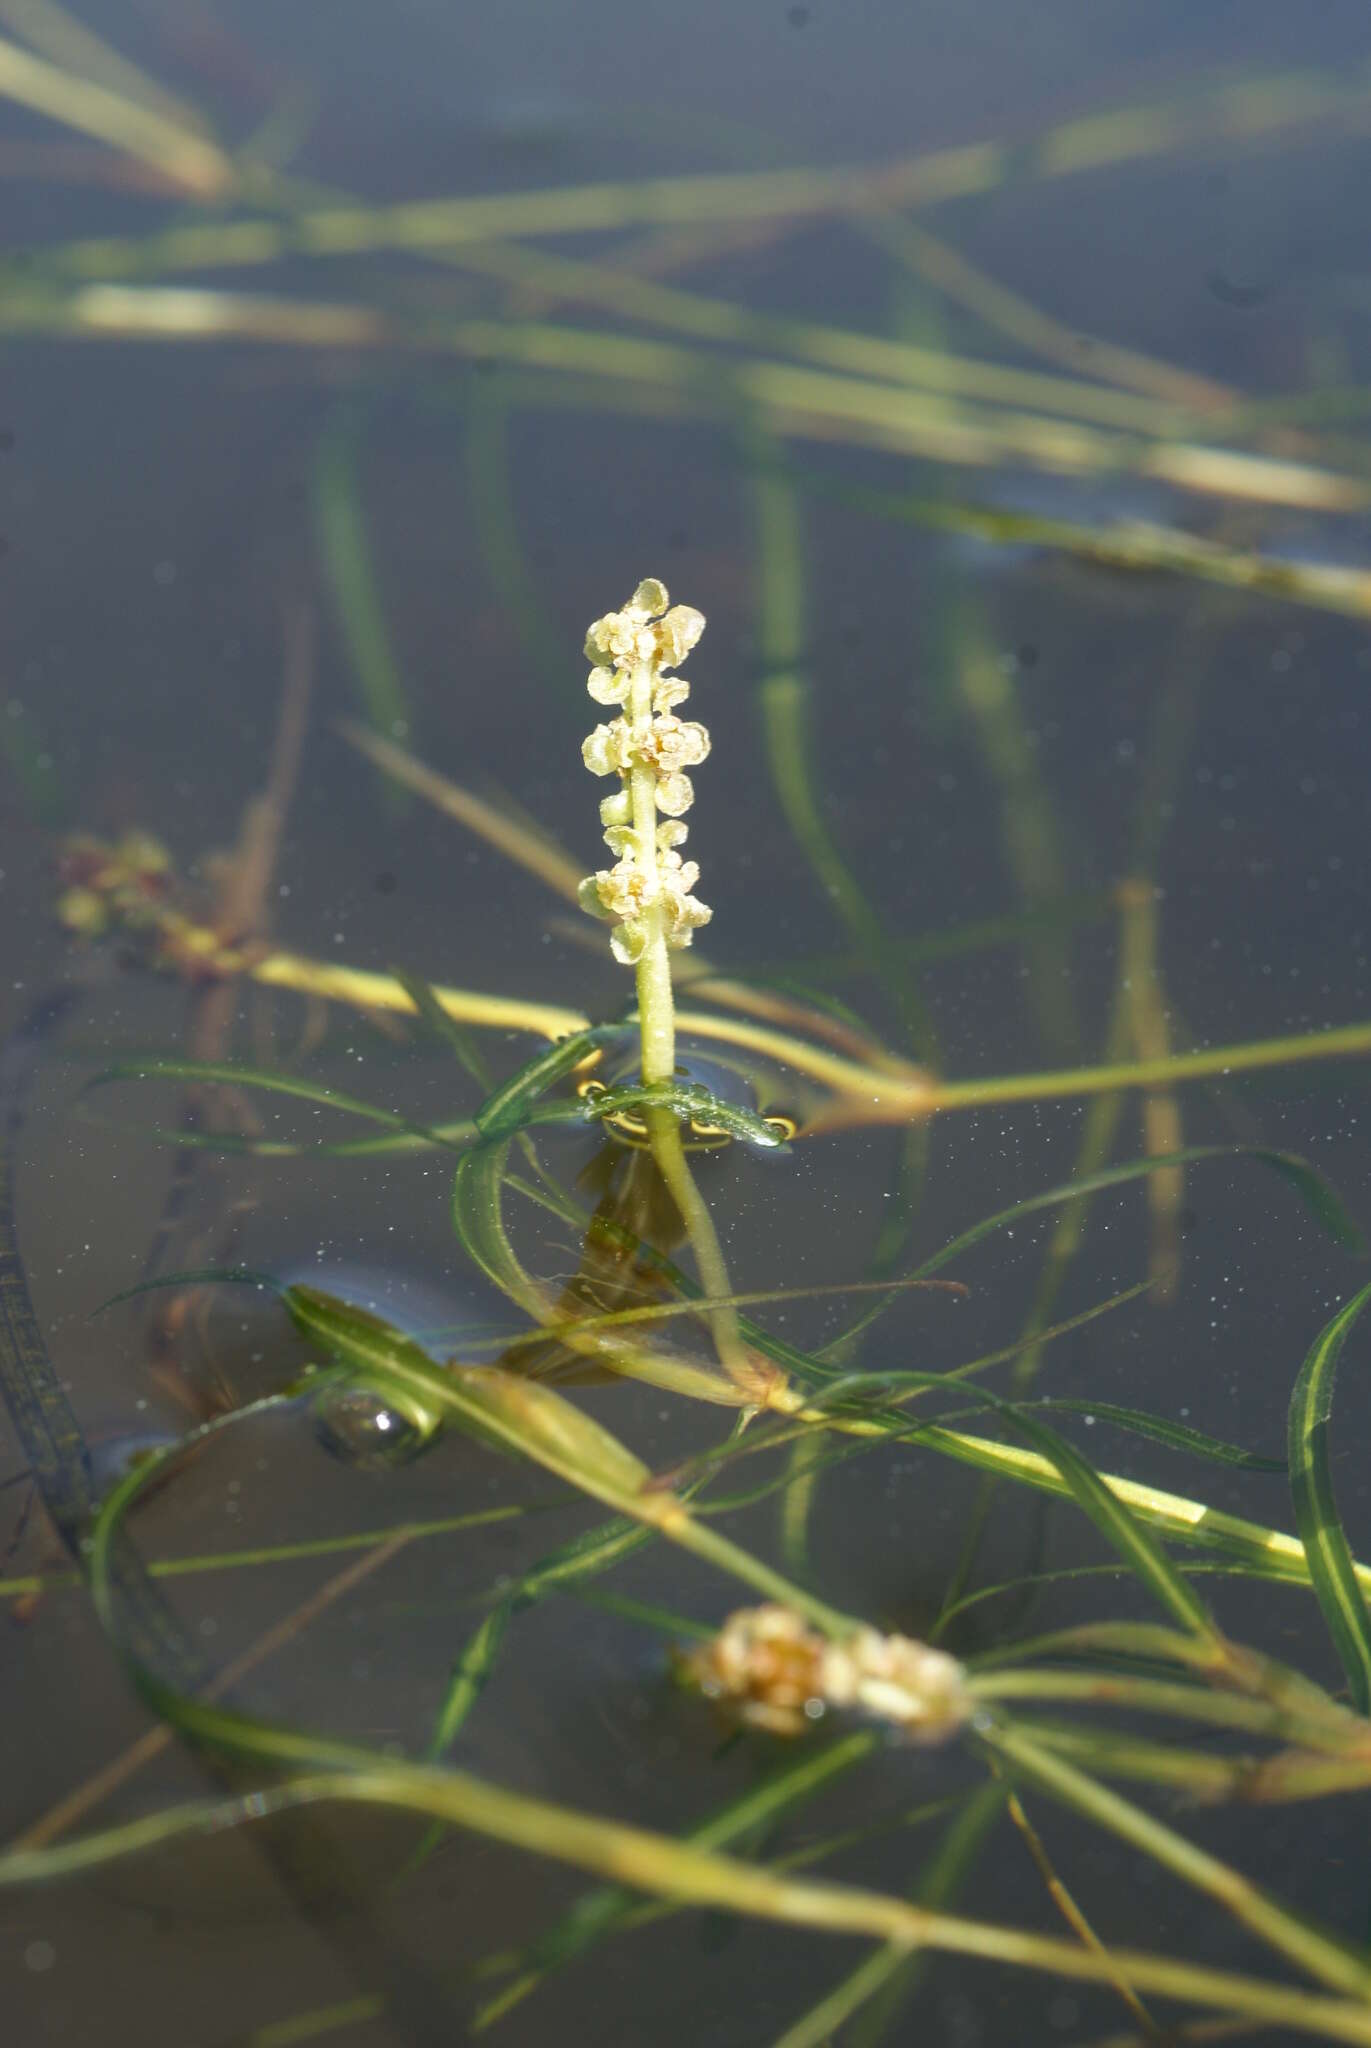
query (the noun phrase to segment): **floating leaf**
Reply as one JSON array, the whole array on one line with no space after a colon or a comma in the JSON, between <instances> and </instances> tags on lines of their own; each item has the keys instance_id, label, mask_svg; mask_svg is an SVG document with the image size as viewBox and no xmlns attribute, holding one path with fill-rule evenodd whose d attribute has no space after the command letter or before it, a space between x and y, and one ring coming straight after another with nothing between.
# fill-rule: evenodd
<instances>
[{"instance_id":1,"label":"floating leaf","mask_svg":"<svg viewBox=\"0 0 1371 2048\"><path fill-rule=\"evenodd\" d=\"M697 1128L721 1132L764 1149L774 1149L786 1141L776 1125L743 1106L725 1100L699 1082L666 1082L650 1084L632 1083L605 1089L585 1098L580 1109L587 1120L609 1119L631 1109L662 1107Z\"/></svg>"}]
</instances>

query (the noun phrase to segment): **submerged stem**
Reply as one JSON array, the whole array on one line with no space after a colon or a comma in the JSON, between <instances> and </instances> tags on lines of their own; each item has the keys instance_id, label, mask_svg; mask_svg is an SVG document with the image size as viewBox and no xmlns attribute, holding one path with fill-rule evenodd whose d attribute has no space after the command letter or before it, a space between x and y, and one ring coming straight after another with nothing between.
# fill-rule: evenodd
<instances>
[{"instance_id":1,"label":"submerged stem","mask_svg":"<svg viewBox=\"0 0 1371 2048\"><path fill-rule=\"evenodd\" d=\"M733 1290L722 1248L710 1213L691 1171L675 1113L664 1108L650 1108L645 1115L653 1159L682 1217L706 1295L715 1298L717 1305L708 1312L711 1332L719 1358L732 1380L745 1390L756 1389L760 1405L775 1378L774 1369L751 1357L741 1332L738 1315L728 1298Z\"/></svg>"}]
</instances>

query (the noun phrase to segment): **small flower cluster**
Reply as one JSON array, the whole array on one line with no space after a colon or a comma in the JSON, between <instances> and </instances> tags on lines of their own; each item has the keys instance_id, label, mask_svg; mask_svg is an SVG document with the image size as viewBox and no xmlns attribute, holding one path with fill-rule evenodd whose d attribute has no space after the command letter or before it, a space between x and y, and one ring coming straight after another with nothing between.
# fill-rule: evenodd
<instances>
[{"instance_id":1,"label":"small flower cluster","mask_svg":"<svg viewBox=\"0 0 1371 2048\"><path fill-rule=\"evenodd\" d=\"M85 834L68 838L61 849L60 874L64 887L56 907L58 918L68 929L82 938L99 938L114 922L141 929L155 922L171 896L171 859L165 848L148 834L133 830L112 846Z\"/></svg>"},{"instance_id":2,"label":"small flower cluster","mask_svg":"<svg viewBox=\"0 0 1371 2048\"><path fill-rule=\"evenodd\" d=\"M968 1720L971 1710L962 1666L946 1654L910 1638L864 1627L842 1642L831 1642L788 1607L776 1604L735 1611L712 1641L684 1660L687 1674L706 1694L732 1707L744 1722L776 1734L796 1735L830 1708L852 1709L892 1725L911 1740L928 1743L945 1740Z\"/></svg>"},{"instance_id":3,"label":"small flower cluster","mask_svg":"<svg viewBox=\"0 0 1371 2048\"><path fill-rule=\"evenodd\" d=\"M656 907L666 945L674 949L690 945L693 930L709 921L712 911L690 893L698 877L698 864L683 860L678 850L688 834L680 819L693 800L693 788L686 770L704 761L710 749L709 733L701 723L678 719L674 710L690 693L685 678L671 673L698 643L706 623L702 614L687 606L670 607L666 589L657 579L645 579L622 611L599 618L589 629L585 652L593 664L586 687L597 704L625 706L628 714L596 727L583 744L584 765L595 775L618 774L622 787L600 805L605 842L615 857L614 868L599 871L581 884L581 906L593 914L617 920L610 938L615 957L626 965L637 962L651 938L650 912ZM634 809L634 774L650 778L651 804L647 819Z\"/></svg>"}]
</instances>

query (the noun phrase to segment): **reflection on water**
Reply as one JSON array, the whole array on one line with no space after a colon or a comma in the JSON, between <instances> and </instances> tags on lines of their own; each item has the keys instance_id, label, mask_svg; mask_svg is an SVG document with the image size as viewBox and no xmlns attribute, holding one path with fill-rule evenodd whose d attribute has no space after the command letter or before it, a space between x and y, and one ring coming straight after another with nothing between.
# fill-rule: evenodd
<instances>
[{"instance_id":1,"label":"reflection on water","mask_svg":"<svg viewBox=\"0 0 1371 2048\"><path fill-rule=\"evenodd\" d=\"M1001 1439L1031 1463L1043 1444L976 1393L1077 1404L1026 1413L1126 1480L1144 1524L1185 1563L1186 1501L1288 1531L1289 1485L1223 1452L1280 1453L1300 1360L1361 1278L1346 1246L1368 1185L1365 622L1371 557L1364 419L1361 15L1280 10L1096 9L1088 32L1003 0L933 23L924 11L547 9L270 10L0 10L3 186L4 872L9 1027L95 951L109 970L40 1046L17 1145L18 1233L55 1384L69 1391L97 1497L127 1492L135 1569L114 1543L116 1637L147 1666L140 1704L31 1487L21 1373L0 1435L11 1772L3 1832L52 1844L202 1797L252 1811L341 1740L389 1792L399 1759L433 1759L543 1805L528 1833L352 1804L176 1840L0 1900L14 2040L220 2044L458 2039L492 1999L490 2040L710 2042L1097 2039L1121 2028L1116 1986L938 1956L919 1981L828 1939L822 1911L800 1932L698 1880L708 1909L670 1916L576 1903L601 1876L682 1888L558 1834L557 1806L679 1840L711 1817L717 1852L1059 1939L1057 1911L973 1744L922 1751L830 1717L807 1748L722 1730L669 1653L763 1596L748 1558L817 1606L975 1658L1089 1621L1184 1620L1197 1585L1227 1632L1337 1692L1345 1681L1310 1589L1256 1579L1262 1543L1229 1531L1222 1574L1130 1576L1053 1477L979 1492ZM705 977L682 992L687 1155L743 1318L732 1370L693 1235L655 1166L642 1102L593 1122L597 1092L635 1079L628 981L571 900L600 843L579 745L584 622L651 569L710 615L690 676L715 748L691 821L709 851ZM1367 1995L1286 1924L1243 1937L1213 1893L1022 1769L1045 1850L1108 1944L1260 1976L1287 1966L1364 2017ZM1120 1765L1129 1799L1358 1942L1354 1802L1233 1800L1201 1718L1146 1724L1169 1748ZM1042 1738L1086 1774L1118 1763L1117 1716L1005 1694L994 1713ZM195 1662L228 1711L304 1746L285 1755L182 1727L154 1686ZM1357 1458L1353 1327L1329 1438L1352 1551L1371 1548ZM351 716L410 757L403 787L339 731ZM1241 1746L1273 1746L1242 1678L1223 1691ZM528 1060L584 1028L563 1073L513 1082ZM754 1116L785 1141L766 1153L737 1138Z\"/></svg>"}]
</instances>

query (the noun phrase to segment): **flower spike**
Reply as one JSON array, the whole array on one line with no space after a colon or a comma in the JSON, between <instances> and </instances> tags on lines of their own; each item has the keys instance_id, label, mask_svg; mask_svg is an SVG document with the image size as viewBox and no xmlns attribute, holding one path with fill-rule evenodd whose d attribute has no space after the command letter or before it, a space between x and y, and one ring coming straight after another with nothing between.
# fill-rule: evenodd
<instances>
[{"instance_id":1,"label":"flower spike","mask_svg":"<svg viewBox=\"0 0 1371 2048\"><path fill-rule=\"evenodd\" d=\"M586 686L596 704L622 706L625 714L595 728L583 744L583 759L590 773L619 776L620 790L600 805L605 840L616 864L584 880L580 901L590 913L615 920L610 945L622 964L638 965L653 948L679 949L690 944L694 930L710 920L711 910L692 894L699 868L677 852L687 828L678 821L694 800L688 769L706 760L711 742L703 724L678 718L674 709L690 694L687 680L674 672L697 644L706 625L703 615L689 606L670 607L666 587L651 577L640 583L625 608L594 621L586 638L586 656L593 664Z\"/></svg>"}]
</instances>

